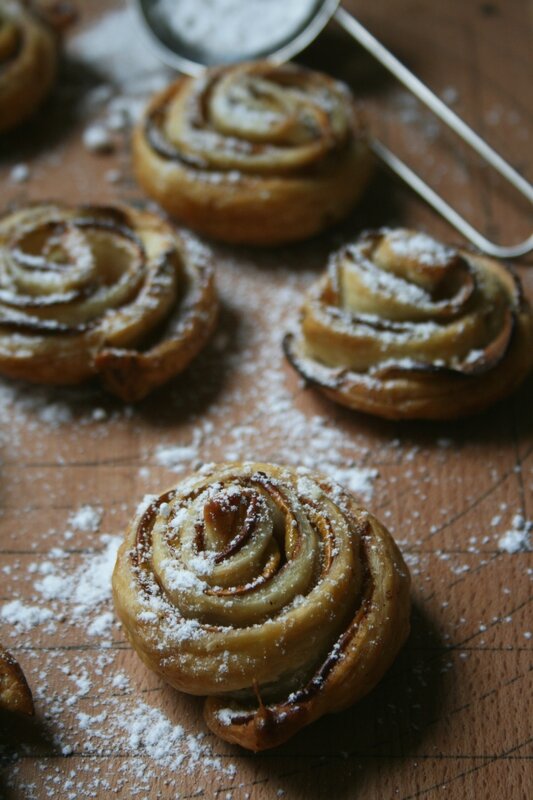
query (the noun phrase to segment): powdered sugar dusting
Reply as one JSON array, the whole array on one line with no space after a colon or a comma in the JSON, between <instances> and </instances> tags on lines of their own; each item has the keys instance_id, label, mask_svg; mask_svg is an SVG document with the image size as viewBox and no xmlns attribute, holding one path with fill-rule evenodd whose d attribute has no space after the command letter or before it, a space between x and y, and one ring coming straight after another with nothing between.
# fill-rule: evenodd
<instances>
[{"instance_id":1,"label":"powdered sugar dusting","mask_svg":"<svg viewBox=\"0 0 533 800\"><path fill-rule=\"evenodd\" d=\"M0 609L0 619L4 622L10 625L16 626L17 630L27 631L36 626L41 625L54 617L53 613L50 609L24 603L19 600L14 600L3 605Z\"/></svg>"},{"instance_id":2,"label":"powdered sugar dusting","mask_svg":"<svg viewBox=\"0 0 533 800\"><path fill-rule=\"evenodd\" d=\"M102 510L89 505L86 505L81 507L69 517L69 522L71 526L80 531L89 532L95 532L99 530L102 517Z\"/></svg>"},{"instance_id":3,"label":"powdered sugar dusting","mask_svg":"<svg viewBox=\"0 0 533 800\"><path fill-rule=\"evenodd\" d=\"M168 446L162 445L157 447L155 454L156 463L174 471L179 472L185 469L193 470L198 459L199 446L201 438L200 431L195 431L195 435L192 442L187 445L174 445Z\"/></svg>"},{"instance_id":4,"label":"powdered sugar dusting","mask_svg":"<svg viewBox=\"0 0 533 800\"><path fill-rule=\"evenodd\" d=\"M91 757L117 746L123 755L133 757L117 769L113 785L135 795L148 792L157 771L162 769L171 776L166 782L178 793L183 785L183 775L195 773L200 765L208 781L210 773L229 782L235 777L236 767L232 762L215 755L200 720L197 731L177 720L155 701L150 704L137 697L137 687L120 667L122 651L113 649L111 637L118 631L111 603L111 575L121 537L102 534L98 537L98 549L84 554L77 566L71 566L72 554L61 545L68 542L73 534L67 531L62 538L56 534L56 544L45 559L30 562L27 568L35 590L32 603L16 599L0 606L0 622L16 641L21 633L42 637L59 636L60 642L68 628L82 634L83 648L54 649L43 655L39 649L24 655L24 664L33 689L38 714L44 714L52 730L50 744L58 755L66 757L79 753ZM41 785L50 796L81 798L110 793L112 784L97 767L88 774L74 766L64 774L57 770L44 776ZM84 520L90 518L86 505L69 516L69 525L77 519L80 535L85 532ZM194 620L184 620L182 635L191 639L199 625ZM25 796L37 800L39 796L30 784L24 784ZM13 776L19 771L15 766Z\"/></svg>"},{"instance_id":5,"label":"powdered sugar dusting","mask_svg":"<svg viewBox=\"0 0 533 800\"><path fill-rule=\"evenodd\" d=\"M45 600L51 601L58 600L67 601L71 606L70 613L73 619L83 619L87 613L111 598L111 576L115 563L117 551L122 539L117 536L101 535L101 541L104 546L103 550L87 559L85 564L71 575L55 561L47 561L37 564L36 573L39 577L35 584L36 589Z\"/></svg>"},{"instance_id":6,"label":"powdered sugar dusting","mask_svg":"<svg viewBox=\"0 0 533 800\"><path fill-rule=\"evenodd\" d=\"M389 232L387 237L388 245L395 255L404 258L412 258L423 264L428 264L445 265L449 260L453 252L450 248L442 244L426 234L422 233L413 233L399 229L395 230Z\"/></svg>"},{"instance_id":7,"label":"powdered sugar dusting","mask_svg":"<svg viewBox=\"0 0 533 800\"><path fill-rule=\"evenodd\" d=\"M522 551L530 550L530 545L529 534L533 527L533 522L524 519L522 515L518 514L513 517L511 528L505 532L498 542L498 546L502 551L513 554Z\"/></svg>"},{"instance_id":8,"label":"powdered sugar dusting","mask_svg":"<svg viewBox=\"0 0 533 800\"><path fill-rule=\"evenodd\" d=\"M161 562L161 573L165 586L172 591L186 590L193 589L200 592L207 584L200 579L190 570L177 567L172 560L168 559Z\"/></svg>"},{"instance_id":9,"label":"powdered sugar dusting","mask_svg":"<svg viewBox=\"0 0 533 800\"><path fill-rule=\"evenodd\" d=\"M370 501L374 493L374 482L378 476L378 470L373 468L342 467L325 463L322 468L328 476L332 478L346 488L350 492L366 501Z\"/></svg>"}]
</instances>

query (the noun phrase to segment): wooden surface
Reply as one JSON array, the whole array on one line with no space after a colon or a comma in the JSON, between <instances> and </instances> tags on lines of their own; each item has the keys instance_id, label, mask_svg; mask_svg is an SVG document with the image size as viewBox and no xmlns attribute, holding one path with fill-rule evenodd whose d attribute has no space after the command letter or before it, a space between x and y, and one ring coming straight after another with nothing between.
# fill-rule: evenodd
<instances>
[{"instance_id":1,"label":"wooden surface","mask_svg":"<svg viewBox=\"0 0 533 800\"><path fill-rule=\"evenodd\" d=\"M341 410L303 387L284 364L279 345L282 332L297 308L299 293L324 266L328 250L365 224L408 223L450 241L458 238L425 207L385 175L378 176L361 209L339 230L314 242L276 252L239 251L212 245L223 308L220 329L210 347L187 374L136 408L124 408L92 386L76 391L48 391L6 382L0 383L1 467L0 496L0 608L14 599L53 610L54 621L23 631L3 621L0 639L19 658L36 696L36 721L3 720L3 790L6 798L87 797L199 797L307 800L311 798L445 798L452 800L497 797L526 800L533 792L532 616L532 552L506 553L497 544L516 514L533 520L533 381L509 400L476 419L447 425L385 423ZM413 581L413 631L407 645L380 687L350 711L321 720L275 751L255 756L205 736L197 764L189 753L178 768L129 736L141 701L163 715L162 739L177 723L196 738L204 730L200 702L168 689L139 663L117 624L104 635L87 635L87 621L72 623L72 599L48 602L35 590L39 564L50 563L60 574L77 576L106 546L106 534L119 534L144 493L161 491L200 461L240 458L291 462L345 471L367 469L374 492L367 505L391 528L411 566ZM348 7L531 180L531 14L527 0L484 2L401 0L352 1ZM374 130L401 153L484 231L506 243L525 235L531 222L520 202L409 99L407 94L333 28L303 59L348 80L366 105ZM53 197L75 202L143 199L130 174L127 135L116 133L116 151L107 157L90 154L80 143L86 122L73 113L80 96L99 81L69 60L63 67L62 86L32 124L0 142L1 204ZM70 515L84 504L102 508L100 531L67 533ZM173 472L161 464L158 446L189 445L191 454ZM27 162L30 180L16 185L8 179L12 165ZM87 2L83 25L116 3ZM524 263L520 268L529 296L533 298L533 271ZM87 617L112 610L106 598ZM187 750L185 737L174 751Z\"/></svg>"}]
</instances>

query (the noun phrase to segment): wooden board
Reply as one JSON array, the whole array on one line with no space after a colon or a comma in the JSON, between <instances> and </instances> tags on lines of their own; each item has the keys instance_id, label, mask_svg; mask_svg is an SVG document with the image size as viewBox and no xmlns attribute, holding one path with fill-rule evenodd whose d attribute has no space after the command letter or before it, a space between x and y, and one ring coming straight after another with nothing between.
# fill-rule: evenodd
<instances>
[{"instance_id":1,"label":"wooden board","mask_svg":"<svg viewBox=\"0 0 533 800\"><path fill-rule=\"evenodd\" d=\"M533 781L532 617L532 552L506 553L498 544L517 514L533 520L533 381L507 402L472 420L445 425L388 423L343 411L303 387L284 363L280 348L282 332L297 310L300 292L323 269L329 250L364 225L402 222L453 241L459 237L387 175L379 174L362 207L341 229L310 243L273 252L232 249L211 244L223 306L220 327L211 345L186 375L135 408L125 408L93 386L71 391L52 391L0 382L1 468L0 491L0 610L15 600L36 607L42 621L25 631L1 618L0 639L18 657L36 696L37 719L3 721L3 788L6 798L200 797L305 800L312 798L432 798L531 797ZM161 491L199 462L241 458L306 464L367 486L367 505L392 529L411 567L413 579L413 632L405 648L379 688L350 711L321 720L279 749L253 756L204 733L200 701L177 694L143 667L110 617L111 603L103 586L101 602L75 595L84 580L106 575L106 556L144 493ZM345 4L481 133L531 179L531 19L526 1L425 3L420 0L354 0ZM523 205L340 32L331 27L303 59L349 81L367 109L373 131L403 155L482 230L506 243L527 235L530 221ZM48 105L30 125L0 141L1 204L54 197L73 202L141 201L130 170L127 133L115 133L115 152L99 157L82 146L82 134L89 121L104 116L109 105L88 94L103 81L69 51L60 85ZM85 503L103 513L96 531L78 530L72 517ZM76 35L119 3L86 2ZM46 599L46 575L64 586L64 598ZM30 179L17 185L10 177L13 165L27 163ZM533 298L533 274L525 262L520 269L529 296ZM118 54L131 46L126 32ZM189 448L172 455L171 445Z\"/></svg>"}]
</instances>

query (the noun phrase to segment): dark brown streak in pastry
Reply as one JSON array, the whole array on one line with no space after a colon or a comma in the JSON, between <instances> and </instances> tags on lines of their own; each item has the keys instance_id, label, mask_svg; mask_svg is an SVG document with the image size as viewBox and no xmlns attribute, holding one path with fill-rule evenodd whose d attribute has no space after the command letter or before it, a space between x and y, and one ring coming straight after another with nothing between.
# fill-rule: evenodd
<instances>
[{"instance_id":1,"label":"dark brown streak in pastry","mask_svg":"<svg viewBox=\"0 0 533 800\"><path fill-rule=\"evenodd\" d=\"M53 320L39 319L37 318L21 320L14 316L6 315L0 319L0 328L14 332L23 333L27 332L33 334L44 333L48 336L52 335L76 335L84 333L94 327L94 323L86 323L74 326L70 326Z\"/></svg>"},{"instance_id":2,"label":"dark brown streak in pastry","mask_svg":"<svg viewBox=\"0 0 533 800\"><path fill-rule=\"evenodd\" d=\"M163 134L162 129L165 114L172 98L165 98L161 105L151 111L151 113L147 116L145 124L145 135L152 149L161 157L167 160L179 162L186 166L196 169L200 169L209 170L209 164L197 157L186 156L168 141L167 137Z\"/></svg>"},{"instance_id":3,"label":"dark brown streak in pastry","mask_svg":"<svg viewBox=\"0 0 533 800\"><path fill-rule=\"evenodd\" d=\"M251 710L246 714L232 715L231 721L233 725L243 725L251 720L259 713L267 714L262 722L266 722L267 717L272 724L276 724L277 718L289 716L299 712L302 705L309 701L321 691L328 677L339 662L344 656L347 646L353 641L354 631L368 612L372 604L372 595L374 586L368 563L368 555L366 551L366 538L362 536L364 558L362 556L363 578L361 590L354 607L357 612L352 622L333 644L324 660L320 662L313 675L302 689L294 691L287 700L266 705L262 703L260 708Z\"/></svg>"},{"instance_id":4,"label":"dark brown streak in pastry","mask_svg":"<svg viewBox=\"0 0 533 800\"><path fill-rule=\"evenodd\" d=\"M255 531L259 521L258 510L259 502L256 496L252 494L246 512L241 529L237 535L233 538L225 549L217 553L214 560L215 564L219 564L228 558L236 554L251 537ZM209 513L210 507L206 504L206 513ZM237 524L241 520L237 517Z\"/></svg>"},{"instance_id":5,"label":"dark brown streak in pastry","mask_svg":"<svg viewBox=\"0 0 533 800\"><path fill-rule=\"evenodd\" d=\"M175 494L175 490L170 490L150 503L143 513L137 527L136 544L130 555L132 562L135 566L139 567L149 559L151 548L150 537L157 515L162 504L172 499Z\"/></svg>"}]
</instances>

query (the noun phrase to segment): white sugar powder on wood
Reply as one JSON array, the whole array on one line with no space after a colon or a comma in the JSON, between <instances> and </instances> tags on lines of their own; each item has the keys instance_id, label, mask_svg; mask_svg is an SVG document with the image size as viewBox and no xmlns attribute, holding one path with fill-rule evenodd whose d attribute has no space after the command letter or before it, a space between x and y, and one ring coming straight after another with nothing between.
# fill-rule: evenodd
<instances>
[{"instance_id":1,"label":"white sugar powder on wood","mask_svg":"<svg viewBox=\"0 0 533 800\"><path fill-rule=\"evenodd\" d=\"M69 573L52 562L45 562L39 566L39 572L45 573L42 578L35 583L36 590L48 601L60 600L68 602L71 606L70 615L72 619L84 619L88 612L97 608L111 597L111 577L115 562L118 548L121 542L121 537L104 535L100 538L104 546L103 551L86 558L81 566L74 573Z\"/></svg>"},{"instance_id":2,"label":"white sugar powder on wood","mask_svg":"<svg viewBox=\"0 0 533 800\"><path fill-rule=\"evenodd\" d=\"M21 600L14 600L2 606L0 610L0 619L8 624L16 626L20 630L27 631L34 627L50 620L55 616L50 609L28 604L24 604Z\"/></svg>"},{"instance_id":3,"label":"white sugar powder on wood","mask_svg":"<svg viewBox=\"0 0 533 800\"><path fill-rule=\"evenodd\" d=\"M345 468L335 467L330 467L330 465L325 465L327 474L351 492L359 496L368 501L373 497L374 488L373 483L378 476L378 471L373 468L359 468L354 466Z\"/></svg>"},{"instance_id":4,"label":"white sugar powder on wood","mask_svg":"<svg viewBox=\"0 0 533 800\"><path fill-rule=\"evenodd\" d=\"M18 184L26 182L30 176L30 171L28 165L23 163L21 163L14 166L11 170L9 174L9 179L11 183Z\"/></svg>"},{"instance_id":5,"label":"white sugar powder on wood","mask_svg":"<svg viewBox=\"0 0 533 800\"><path fill-rule=\"evenodd\" d=\"M512 527L500 538L498 543L499 549L511 554L523 551L530 550L529 533L533 527L533 522L525 520L522 515L518 514L513 517L512 523Z\"/></svg>"},{"instance_id":6,"label":"white sugar powder on wood","mask_svg":"<svg viewBox=\"0 0 533 800\"><path fill-rule=\"evenodd\" d=\"M199 431L195 431L194 438L190 445L162 446L157 447L155 453L155 457L157 464L177 472L181 472L185 468L193 469L198 458L199 452L198 448L201 440L201 436Z\"/></svg>"},{"instance_id":7,"label":"white sugar powder on wood","mask_svg":"<svg viewBox=\"0 0 533 800\"><path fill-rule=\"evenodd\" d=\"M69 520L69 524L75 529L84 532L95 532L99 530L102 517L102 510L98 508L89 505L85 505L80 507L77 511L70 515Z\"/></svg>"}]
</instances>

